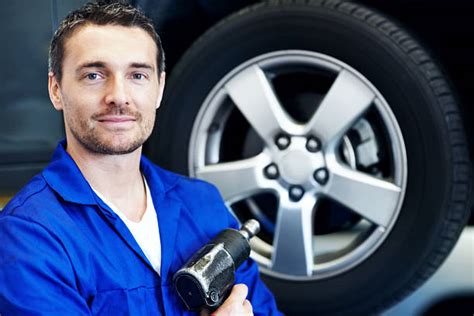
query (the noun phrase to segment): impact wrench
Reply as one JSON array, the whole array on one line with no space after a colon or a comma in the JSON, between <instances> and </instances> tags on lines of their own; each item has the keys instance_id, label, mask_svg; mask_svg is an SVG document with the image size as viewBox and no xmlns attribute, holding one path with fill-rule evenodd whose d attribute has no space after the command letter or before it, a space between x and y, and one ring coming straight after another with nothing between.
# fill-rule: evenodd
<instances>
[{"instance_id":1,"label":"impact wrench","mask_svg":"<svg viewBox=\"0 0 474 316\"><path fill-rule=\"evenodd\" d=\"M246 222L239 231L234 229L226 229L221 232L207 244L194 254L181 269L176 272L173 278L175 288L187 309L196 311L205 308L211 311L217 309L228 295L232 286L235 281L235 270L250 256L250 249L249 240L260 231L260 226L258 222L252 219Z\"/></svg>"}]
</instances>

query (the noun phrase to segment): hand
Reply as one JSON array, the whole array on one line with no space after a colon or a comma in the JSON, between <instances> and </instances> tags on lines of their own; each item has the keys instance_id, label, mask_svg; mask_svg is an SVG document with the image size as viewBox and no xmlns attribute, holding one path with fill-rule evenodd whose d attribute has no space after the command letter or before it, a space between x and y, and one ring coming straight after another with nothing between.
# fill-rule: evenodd
<instances>
[{"instance_id":1,"label":"hand","mask_svg":"<svg viewBox=\"0 0 474 316\"><path fill-rule=\"evenodd\" d=\"M248 287L244 284L236 284L233 288L229 296L217 310L213 312L210 316L253 316L253 309L251 303L246 299L248 292ZM203 311L199 316L204 316L209 315L207 311Z\"/></svg>"}]
</instances>

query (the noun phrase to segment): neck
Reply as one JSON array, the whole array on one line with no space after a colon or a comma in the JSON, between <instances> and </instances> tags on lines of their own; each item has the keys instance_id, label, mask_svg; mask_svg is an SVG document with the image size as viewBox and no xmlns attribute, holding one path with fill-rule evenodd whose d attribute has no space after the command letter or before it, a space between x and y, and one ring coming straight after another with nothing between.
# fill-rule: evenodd
<instances>
[{"instance_id":1,"label":"neck","mask_svg":"<svg viewBox=\"0 0 474 316\"><path fill-rule=\"evenodd\" d=\"M126 216L133 220L140 220L146 206L146 199L143 181L140 170L140 162L142 147L128 154L118 155L110 155L94 153L85 148L74 139L67 139L67 151L76 163L84 176L91 186L120 208L122 207ZM132 202L136 207L129 207ZM128 209L134 210L132 214Z\"/></svg>"}]
</instances>

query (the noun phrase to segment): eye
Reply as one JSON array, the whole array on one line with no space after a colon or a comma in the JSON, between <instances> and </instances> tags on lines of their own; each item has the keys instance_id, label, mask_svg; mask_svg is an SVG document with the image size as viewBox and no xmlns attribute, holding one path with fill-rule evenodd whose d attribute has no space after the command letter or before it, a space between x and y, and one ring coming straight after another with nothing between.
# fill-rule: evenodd
<instances>
[{"instance_id":1,"label":"eye","mask_svg":"<svg viewBox=\"0 0 474 316\"><path fill-rule=\"evenodd\" d=\"M140 73L134 73L132 76L133 79L138 80L142 80L146 78L144 74Z\"/></svg>"},{"instance_id":2,"label":"eye","mask_svg":"<svg viewBox=\"0 0 474 316\"><path fill-rule=\"evenodd\" d=\"M100 77L98 73L90 73L86 75L86 78L90 80L95 80L100 79Z\"/></svg>"}]
</instances>

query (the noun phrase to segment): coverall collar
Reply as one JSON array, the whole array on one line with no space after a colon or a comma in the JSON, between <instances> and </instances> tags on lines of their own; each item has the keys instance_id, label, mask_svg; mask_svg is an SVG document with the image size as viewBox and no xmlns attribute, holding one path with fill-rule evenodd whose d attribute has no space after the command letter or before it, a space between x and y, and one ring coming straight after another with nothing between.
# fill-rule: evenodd
<instances>
[{"instance_id":1,"label":"coverall collar","mask_svg":"<svg viewBox=\"0 0 474 316\"><path fill-rule=\"evenodd\" d=\"M52 161L43 172L43 176L49 185L66 201L86 205L92 205L97 204L94 194L90 186L75 162L66 150L66 140L62 140L58 145L53 155ZM140 168L149 182L150 188L153 192L162 194L172 188L177 180L165 183L162 180L159 174L151 167L152 163L142 155L140 162Z\"/></svg>"}]
</instances>

